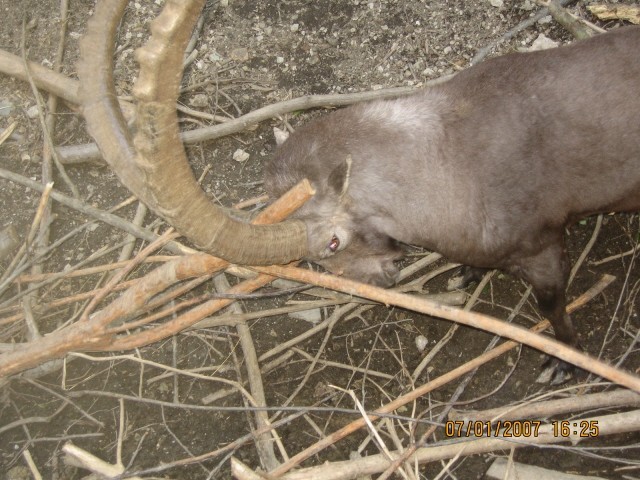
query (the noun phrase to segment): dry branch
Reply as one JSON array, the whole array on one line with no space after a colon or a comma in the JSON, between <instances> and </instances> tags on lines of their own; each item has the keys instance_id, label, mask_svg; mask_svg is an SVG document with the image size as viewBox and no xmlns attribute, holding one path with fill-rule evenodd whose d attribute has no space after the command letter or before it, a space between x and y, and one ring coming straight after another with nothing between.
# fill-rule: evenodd
<instances>
[{"instance_id":1,"label":"dry branch","mask_svg":"<svg viewBox=\"0 0 640 480\"><path fill-rule=\"evenodd\" d=\"M599 408L628 407L640 407L640 395L629 390L618 390L582 395L575 395L568 398L556 399L543 402L527 402L520 405L508 406L482 411L464 411L450 410L449 419L465 421L469 420L490 421L497 419L507 420L511 419L544 418L549 416Z\"/></svg>"},{"instance_id":2,"label":"dry branch","mask_svg":"<svg viewBox=\"0 0 640 480\"><path fill-rule=\"evenodd\" d=\"M251 267L258 272L321 286L353 295L370 299L386 305L393 305L429 315L439 317L506 337L527 345L559 358L640 393L640 377L615 368L555 340L539 335L535 335L521 327L505 323L489 316L473 312L469 312L423 299L342 278L292 267L274 266L270 267Z\"/></svg>"},{"instance_id":3,"label":"dry branch","mask_svg":"<svg viewBox=\"0 0 640 480\"><path fill-rule=\"evenodd\" d=\"M282 115L296 111L324 107L346 106L350 104L378 99L392 98L410 94L416 92L414 87L397 87L386 89L347 94L308 95L280 102L260 108L237 118L230 119L222 124L210 126L183 132L179 135L181 140L186 145L195 143L214 140L226 136L241 132L263 121ZM64 163L78 163L86 161L100 161L102 157L95 143L62 147L57 150ZM446 81L450 77L443 77L426 83L432 85Z\"/></svg>"},{"instance_id":4,"label":"dry branch","mask_svg":"<svg viewBox=\"0 0 640 480\"><path fill-rule=\"evenodd\" d=\"M247 372L247 377L251 393L259 406L265 406L267 405L263 382L256 351L249 327L245 322L239 322L236 327L239 337ZM271 436L267 433L260 435L256 435L255 445L263 468L269 470L274 468L278 465ZM230 285L223 273L218 275L214 279L214 283L217 291L222 292L226 292L230 289ZM267 412L258 410L255 414L255 423L257 428L266 427L270 425ZM240 306L237 302L228 307L231 311L237 314L243 312ZM269 433L276 434L272 429Z\"/></svg>"},{"instance_id":5,"label":"dry branch","mask_svg":"<svg viewBox=\"0 0 640 480\"><path fill-rule=\"evenodd\" d=\"M470 62L471 65L475 65L481 61L495 48L502 43L516 36L520 32L530 27L549 14L549 8L543 8L534 15L528 18L508 31L500 37L488 45L478 50L476 54ZM561 0L558 4L564 7L575 0Z\"/></svg>"},{"instance_id":6,"label":"dry branch","mask_svg":"<svg viewBox=\"0 0 640 480\"><path fill-rule=\"evenodd\" d=\"M75 105L79 105L79 98L78 94L79 82L33 62L29 62L28 65L35 84L39 88L43 89ZM21 58L17 56L0 49L0 72L27 82L28 76L24 64Z\"/></svg>"},{"instance_id":7,"label":"dry branch","mask_svg":"<svg viewBox=\"0 0 640 480\"><path fill-rule=\"evenodd\" d=\"M176 333L200 320L205 316L230 304L234 300L217 300L204 304L188 313L156 327L119 338L109 330L113 324L134 314L144 307L149 298L182 280L214 273L227 266L227 262L205 254L196 254L191 256L186 256L164 265L145 277L107 307L83 321L75 323L52 333L36 341L27 343L20 348L0 355L0 377L8 376L50 360L61 357L71 351L97 351L124 350L148 344ZM287 216L307 200L313 192L308 182L303 181L274 203L257 218L255 222L267 222L278 221ZM268 283L273 279L265 275L260 275L231 289L230 293L244 293L244 289L251 291ZM139 262L151 253L148 247L143 254L138 255L134 261Z\"/></svg>"},{"instance_id":8,"label":"dry branch","mask_svg":"<svg viewBox=\"0 0 640 480\"><path fill-rule=\"evenodd\" d=\"M389 413L426 394L474 370L480 366L510 350L518 345L515 341L507 341L497 347L435 379L398 398L378 409L373 413ZM362 419L358 419L300 452L280 467L270 473L274 475L283 474L298 465L306 459L366 425ZM567 308L569 312L583 305L590 299L598 294L612 281L613 277L607 276L582 295ZM539 332L549 327L549 323L545 320L532 328L531 332Z\"/></svg>"},{"instance_id":9,"label":"dry branch","mask_svg":"<svg viewBox=\"0 0 640 480\"><path fill-rule=\"evenodd\" d=\"M451 444L420 448L407 460L421 464L452 458L458 455L465 456L475 454L535 445L550 445L570 441L574 444L584 439L580 437L578 432L567 437L555 435L551 424L541 426L537 435L519 439L515 438L493 437L470 440L466 438ZM321 479L326 480L346 480L375 474L383 471L389 466L390 462L385 455L377 454L354 460L328 463L320 466L301 469L279 477L283 480ZM586 422L596 422L599 428L599 436L609 435L640 430L640 410L603 416L581 419ZM392 458L400 456L403 452L391 452Z\"/></svg>"},{"instance_id":10,"label":"dry branch","mask_svg":"<svg viewBox=\"0 0 640 480\"><path fill-rule=\"evenodd\" d=\"M97 209L81 201L74 199L55 190L51 191L51 198L62 204L117 228L149 242L155 241L158 237L156 234L146 229L138 227L116 215ZM41 184L23 176L7 170L0 168L0 178L4 178L34 190L41 192L45 189ZM181 255L187 253L194 253L194 250L174 242L172 242L164 247L174 253Z\"/></svg>"}]
</instances>

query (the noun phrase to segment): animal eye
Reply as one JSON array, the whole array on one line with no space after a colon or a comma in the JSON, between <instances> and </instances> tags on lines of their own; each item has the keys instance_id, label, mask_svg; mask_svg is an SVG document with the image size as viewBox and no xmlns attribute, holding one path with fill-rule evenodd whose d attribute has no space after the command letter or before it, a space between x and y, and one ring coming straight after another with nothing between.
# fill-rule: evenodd
<instances>
[{"instance_id":1,"label":"animal eye","mask_svg":"<svg viewBox=\"0 0 640 480\"><path fill-rule=\"evenodd\" d=\"M336 237L338 236L333 235L331 240L328 245L329 250L333 252L334 252L338 249L340 245L340 240Z\"/></svg>"}]
</instances>

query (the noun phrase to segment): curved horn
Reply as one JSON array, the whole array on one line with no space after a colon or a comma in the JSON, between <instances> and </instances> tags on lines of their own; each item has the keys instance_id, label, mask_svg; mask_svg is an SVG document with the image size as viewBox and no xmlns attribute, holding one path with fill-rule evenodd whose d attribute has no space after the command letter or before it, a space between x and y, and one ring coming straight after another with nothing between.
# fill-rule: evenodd
<instances>
[{"instance_id":1,"label":"curved horn","mask_svg":"<svg viewBox=\"0 0 640 480\"><path fill-rule=\"evenodd\" d=\"M113 47L116 30L128 0L100 0L80 45L81 55L78 67L83 112L89 130L106 160L125 186L154 211L202 249L233 263L256 264L286 263L304 256L307 251L306 227L300 221L289 221L273 225L251 225L232 220L210 202L195 180L180 139L175 106L178 96L182 71L183 51L205 0L168 0L161 14L151 24L151 39L137 53L141 71L133 91L137 99L137 132L133 141L118 105L113 82Z\"/></svg>"}]
</instances>

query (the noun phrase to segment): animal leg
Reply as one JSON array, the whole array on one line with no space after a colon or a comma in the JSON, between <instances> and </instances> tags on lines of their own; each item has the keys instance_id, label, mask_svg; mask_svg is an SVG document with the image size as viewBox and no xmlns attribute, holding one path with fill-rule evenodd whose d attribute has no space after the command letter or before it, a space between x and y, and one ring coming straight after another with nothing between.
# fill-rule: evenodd
<instances>
[{"instance_id":1,"label":"animal leg","mask_svg":"<svg viewBox=\"0 0 640 480\"><path fill-rule=\"evenodd\" d=\"M566 311L566 287L569 270L569 264L563 242L561 241L552 245L537 255L520 262L520 275L531 284L541 313L549 320L554 330L556 339L572 347L580 349L578 338L571 320ZM563 383L571 378L575 370L573 366L556 358L550 358L543 366L543 370L538 379L539 382L555 384Z\"/></svg>"},{"instance_id":2,"label":"animal leg","mask_svg":"<svg viewBox=\"0 0 640 480\"><path fill-rule=\"evenodd\" d=\"M490 269L485 268L473 267L466 265L464 265L457 270L455 276L451 277L447 285L447 290L449 291L466 289L470 285L475 282L479 282Z\"/></svg>"}]
</instances>

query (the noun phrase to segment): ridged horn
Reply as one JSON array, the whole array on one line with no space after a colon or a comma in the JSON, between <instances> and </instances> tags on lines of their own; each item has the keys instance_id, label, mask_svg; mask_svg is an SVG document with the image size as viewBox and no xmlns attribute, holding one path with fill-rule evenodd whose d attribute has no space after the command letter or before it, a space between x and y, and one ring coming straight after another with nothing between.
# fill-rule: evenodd
<instances>
[{"instance_id":1,"label":"ridged horn","mask_svg":"<svg viewBox=\"0 0 640 480\"><path fill-rule=\"evenodd\" d=\"M273 225L249 225L229 218L207 198L197 183L189 166L184 148L179 138L176 105L182 73L183 52L205 0L168 0L162 12L151 24L151 36L146 45L136 52L140 66L140 75L134 87L134 94L137 100L137 131L133 140L118 105L113 80L113 53L115 34L128 0L100 0L97 5L80 45L81 54L78 69L83 114L90 132L106 160L124 185L149 207L200 248L232 263L261 265L288 262L303 257L307 251L306 227L300 221L288 221Z\"/></svg>"}]
</instances>

